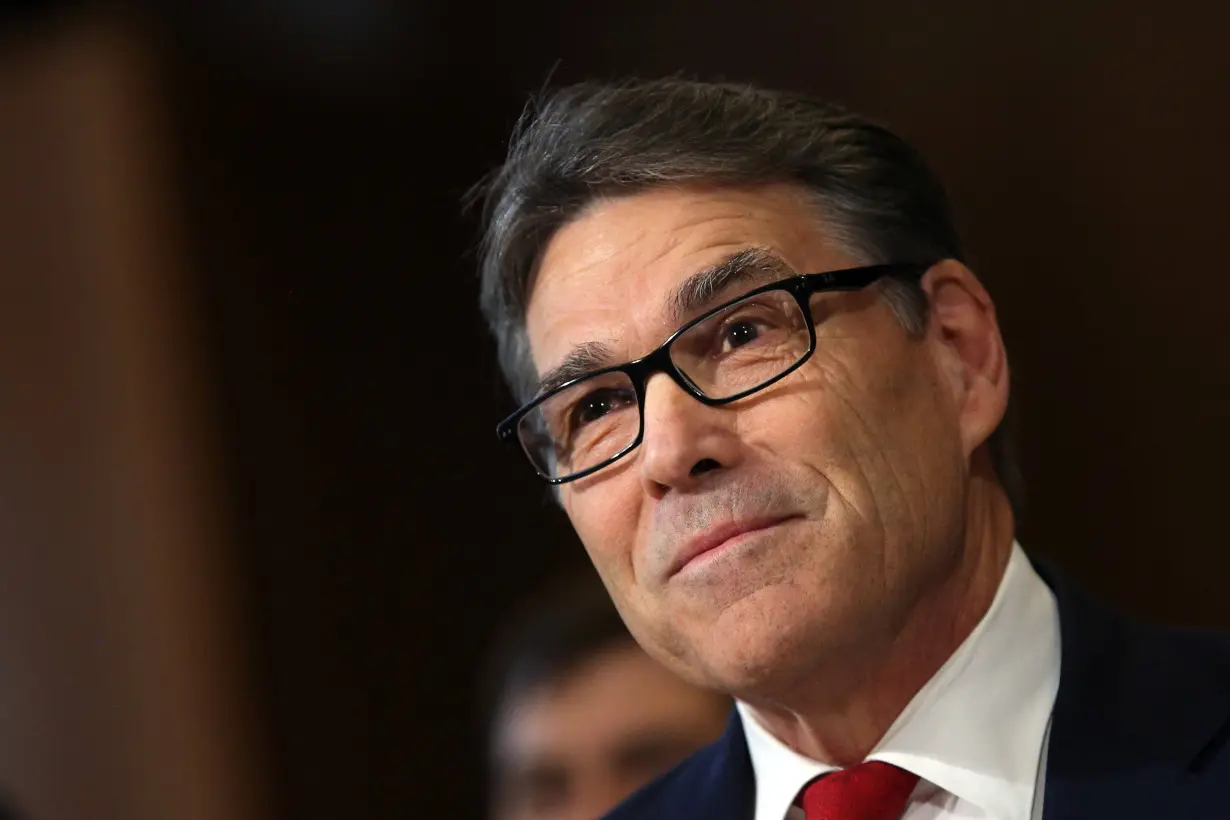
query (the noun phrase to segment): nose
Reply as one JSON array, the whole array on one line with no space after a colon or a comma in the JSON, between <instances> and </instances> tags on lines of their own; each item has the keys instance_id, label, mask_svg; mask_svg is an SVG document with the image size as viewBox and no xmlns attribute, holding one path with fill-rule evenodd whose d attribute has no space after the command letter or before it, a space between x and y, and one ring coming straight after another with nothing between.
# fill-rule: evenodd
<instances>
[{"instance_id":1,"label":"nose","mask_svg":"<svg viewBox=\"0 0 1230 820\"><path fill-rule=\"evenodd\" d=\"M650 378L646 386L644 411L644 431L641 445L640 468L647 491L659 497L669 490L686 490L706 479L707 473L734 467L740 458L741 444L734 423L735 410L731 407L714 407L705 405L691 396L665 374L659 373Z\"/></svg>"}]
</instances>

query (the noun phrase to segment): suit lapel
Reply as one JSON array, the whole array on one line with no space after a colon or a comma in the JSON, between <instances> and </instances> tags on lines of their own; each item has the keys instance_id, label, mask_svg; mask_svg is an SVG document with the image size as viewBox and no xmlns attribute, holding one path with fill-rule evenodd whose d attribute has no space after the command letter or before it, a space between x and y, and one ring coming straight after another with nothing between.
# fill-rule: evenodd
<instances>
[{"instance_id":1,"label":"suit lapel","mask_svg":"<svg viewBox=\"0 0 1230 820\"><path fill-rule=\"evenodd\" d=\"M1230 713L1230 698L1221 679L1208 671L1209 638L1137 624L1097 605L1058 572L1035 558L1035 566L1057 596L1061 629L1061 676L1049 742L1043 807L1045 820L1074 820L1092 817L1173 816L1183 795L1192 793L1191 788L1176 788L1203 754L1209 753Z\"/></svg>"},{"instance_id":2,"label":"suit lapel","mask_svg":"<svg viewBox=\"0 0 1230 820\"><path fill-rule=\"evenodd\" d=\"M754 806L754 778L741 720L733 708L726 730L717 741L694 754L676 768L625 801L607 816L607 820L753 820Z\"/></svg>"},{"instance_id":3,"label":"suit lapel","mask_svg":"<svg viewBox=\"0 0 1230 820\"><path fill-rule=\"evenodd\" d=\"M733 710L723 737L709 749L714 753L694 770L696 778L694 794L699 803L687 816L705 820L753 820L755 790L754 777L742 723L737 711Z\"/></svg>"}]
</instances>

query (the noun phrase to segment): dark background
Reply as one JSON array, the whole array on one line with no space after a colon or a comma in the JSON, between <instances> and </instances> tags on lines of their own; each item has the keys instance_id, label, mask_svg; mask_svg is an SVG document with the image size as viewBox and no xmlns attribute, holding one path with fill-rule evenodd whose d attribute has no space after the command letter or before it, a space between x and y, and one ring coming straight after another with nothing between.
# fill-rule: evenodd
<instances>
[{"instance_id":1,"label":"dark background","mask_svg":"<svg viewBox=\"0 0 1230 820\"><path fill-rule=\"evenodd\" d=\"M926 152L950 184L974 263L996 300L1012 359L1029 510L1020 538L1116 605L1168 622L1229 628L1224 510L1230 287L1224 274L1230 66L1223 43L1228 15L1205 4L1074 0L1060 3L894 2L626 3L597 6L559 2L476 4L381 0L223 1L125 6L159 53L159 86L172 127L174 170L220 437L251 670L267 735L276 817L479 817L483 796L473 691L480 658L501 614L551 569L585 560L580 546L523 463L495 446L494 423L510 409L476 305L474 220L459 207L464 191L497 162L527 96L547 81L684 71L699 77L760 81L831 96L893 125ZM15 5L5 19L14 31L87 6Z\"/></svg>"}]
</instances>

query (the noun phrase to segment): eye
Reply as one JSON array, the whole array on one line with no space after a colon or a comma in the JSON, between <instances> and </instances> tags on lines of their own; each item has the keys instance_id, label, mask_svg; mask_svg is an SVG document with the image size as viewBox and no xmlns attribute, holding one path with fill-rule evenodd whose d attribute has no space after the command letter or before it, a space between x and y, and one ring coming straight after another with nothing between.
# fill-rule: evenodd
<instances>
[{"instance_id":1,"label":"eye","mask_svg":"<svg viewBox=\"0 0 1230 820\"><path fill-rule=\"evenodd\" d=\"M628 391L611 388L601 388L592 391L580 398L573 406L569 415L570 427L575 430L598 420L612 412L633 403L634 399L627 395Z\"/></svg>"},{"instance_id":2,"label":"eye","mask_svg":"<svg viewBox=\"0 0 1230 820\"><path fill-rule=\"evenodd\" d=\"M727 324L723 329L721 339L722 351L725 352L742 347L751 343L760 337L760 329L755 322L747 318L741 318Z\"/></svg>"}]
</instances>

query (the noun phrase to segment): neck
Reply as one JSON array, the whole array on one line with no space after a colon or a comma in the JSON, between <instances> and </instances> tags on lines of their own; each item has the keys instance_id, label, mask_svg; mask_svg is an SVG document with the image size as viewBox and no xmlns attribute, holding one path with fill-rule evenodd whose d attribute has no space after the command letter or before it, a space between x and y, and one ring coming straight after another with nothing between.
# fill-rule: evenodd
<instances>
[{"instance_id":1,"label":"neck","mask_svg":"<svg viewBox=\"0 0 1230 820\"><path fill-rule=\"evenodd\" d=\"M873 654L831 664L842 671L818 670L807 682L782 697L747 701L758 721L783 743L806 757L835 766L849 766L863 761L914 697L973 631L992 604L1012 552L1013 524L1009 505L999 485L977 474L972 477L963 549L951 572L925 592L906 615L900 629Z\"/></svg>"}]
</instances>

